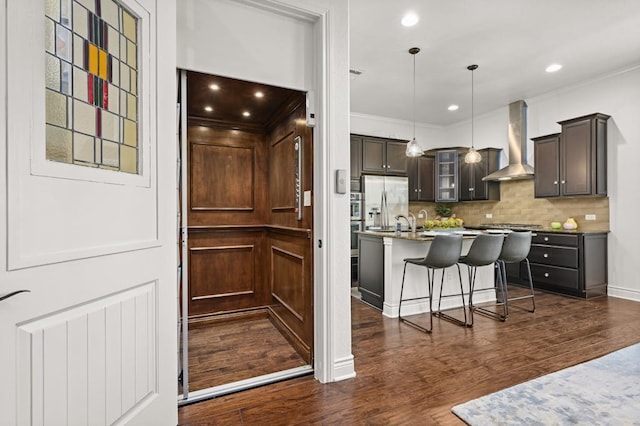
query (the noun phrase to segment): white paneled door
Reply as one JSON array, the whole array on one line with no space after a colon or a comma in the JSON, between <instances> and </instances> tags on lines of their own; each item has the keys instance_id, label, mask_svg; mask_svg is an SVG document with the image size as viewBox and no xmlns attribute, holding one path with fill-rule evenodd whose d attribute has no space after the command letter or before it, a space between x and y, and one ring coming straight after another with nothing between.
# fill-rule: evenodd
<instances>
[{"instance_id":1,"label":"white paneled door","mask_svg":"<svg viewBox=\"0 0 640 426\"><path fill-rule=\"evenodd\" d=\"M147 0L0 0L0 286L0 317L0 425L108 425L112 424L175 425L177 421L176 266L175 131L175 3ZM89 79L105 90L88 95Z\"/></svg>"}]
</instances>

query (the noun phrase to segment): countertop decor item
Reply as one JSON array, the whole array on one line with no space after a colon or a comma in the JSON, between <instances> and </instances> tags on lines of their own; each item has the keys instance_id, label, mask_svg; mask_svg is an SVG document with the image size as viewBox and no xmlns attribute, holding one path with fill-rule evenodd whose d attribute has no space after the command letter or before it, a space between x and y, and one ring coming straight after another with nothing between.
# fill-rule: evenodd
<instances>
[{"instance_id":1,"label":"countertop decor item","mask_svg":"<svg viewBox=\"0 0 640 426\"><path fill-rule=\"evenodd\" d=\"M551 229L557 230L562 228L562 223L560 222L551 222L550 227L551 225Z\"/></svg>"},{"instance_id":2,"label":"countertop decor item","mask_svg":"<svg viewBox=\"0 0 640 426\"><path fill-rule=\"evenodd\" d=\"M563 228L566 230L574 230L578 228L578 225L576 221L571 217L567 219L563 225Z\"/></svg>"},{"instance_id":3,"label":"countertop decor item","mask_svg":"<svg viewBox=\"0 0 640 426\"><path fill-rule=\"evenodd\" d=\"M452 208L450 205L444 204L437 204L435 208L436 213L442 218L447 218L451 216L452 214Z\"/></svg>"},{"instance_id":4,"label":"countertop decor item","mask_svg":"<svg viewBox=\"0 0 640 426\"><path fill-rule=\"evenodd\" d=\"M410 48L408 52L413 56L413 139L407 144L406 151L406 156L411 157L419 157L423 155L423 151L421 147L417 142L415 136L415 112L416 108L415 81L416 72L415 69L415 55L420 52L420 48L414 47Z\"/></svg>"}]
</instances>

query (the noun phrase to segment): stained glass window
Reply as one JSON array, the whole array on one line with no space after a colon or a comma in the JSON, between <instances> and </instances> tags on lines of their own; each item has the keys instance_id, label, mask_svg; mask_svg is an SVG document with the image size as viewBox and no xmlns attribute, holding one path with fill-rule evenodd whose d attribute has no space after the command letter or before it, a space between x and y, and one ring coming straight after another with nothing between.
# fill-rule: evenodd
<instances>
[{"instance_id":1,"label":"stained glass window","mask_svg":"<svg viewBox=\"0 0 640 426\"><path fill-rule=\"evenodd\" d=\"M113 0L45 0L46 134L46 160L139 174L138 117L138 20L120 4Z\"/></svg>"}]
</instances>

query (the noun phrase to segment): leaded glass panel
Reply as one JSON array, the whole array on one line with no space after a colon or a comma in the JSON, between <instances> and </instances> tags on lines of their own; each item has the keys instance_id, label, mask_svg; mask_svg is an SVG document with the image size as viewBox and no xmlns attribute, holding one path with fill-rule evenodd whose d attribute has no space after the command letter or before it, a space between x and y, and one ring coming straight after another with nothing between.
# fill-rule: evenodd
<instances>
[{"instance_id":1,"label":"leaded glass panel","mask_svg":"<svg viewBox=\"0 0 640 426\"><path fill-rule=\"evenodd\" d=\"M138 19L121 4L113 0L45 0L45 52L46 114L46 156L47 160L100 168L136 174L140 173L140 148L138 144L139 121L138 74Z\"/></svg>"}]
</instances>

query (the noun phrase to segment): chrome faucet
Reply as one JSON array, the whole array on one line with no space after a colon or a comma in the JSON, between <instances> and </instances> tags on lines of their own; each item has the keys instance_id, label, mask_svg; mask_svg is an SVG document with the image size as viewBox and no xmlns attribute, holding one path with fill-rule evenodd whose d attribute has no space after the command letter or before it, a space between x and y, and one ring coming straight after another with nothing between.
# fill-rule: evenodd
<instances>
[{"instance_id":1,"label":"chrome faucet","mask_svg":"<svg viewBox=\"0 0 640 426\"><path fill-rule=\"evenodd\" d=\"M419 218L422 212L424 215L423 223L424 221L425 223L428 219L428 214L426 210L424 209L422 209L418 211L418 216Z\"/></svg>"},{"instance_id":2,"label":"chrome faucet","mask_svg":"<svg viewBox=\"0 0 640 426\"><path fill-rule=\"evenodd\" d=\"M416 219L414 215L410 212L408 214L409 217L402 215L397 215L394 219L398 220L402 218L406 220L410 231L413 234L417 233L416 232Z\"/></svg>"}]
</instances>

